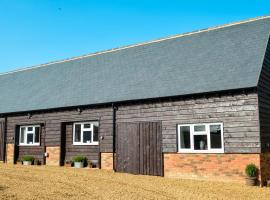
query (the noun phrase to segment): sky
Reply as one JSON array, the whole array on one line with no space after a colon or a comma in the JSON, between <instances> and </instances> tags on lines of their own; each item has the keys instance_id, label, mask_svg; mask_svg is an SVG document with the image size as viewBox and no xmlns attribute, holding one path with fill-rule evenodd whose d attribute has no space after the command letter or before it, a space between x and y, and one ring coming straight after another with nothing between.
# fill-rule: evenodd
<instances>
[{"instance_id":1,"label":"sky","mask_svg":"<svg viewBox=\"0 0 270 200\"><path fill-rule=\"evenodd\" d=\"M46 0L0 0L0 73L54 61L82 55L113 48L134 44L214 26L266 15L270 14L270 0L154 0Z\"/></svg>"}]
</instances>

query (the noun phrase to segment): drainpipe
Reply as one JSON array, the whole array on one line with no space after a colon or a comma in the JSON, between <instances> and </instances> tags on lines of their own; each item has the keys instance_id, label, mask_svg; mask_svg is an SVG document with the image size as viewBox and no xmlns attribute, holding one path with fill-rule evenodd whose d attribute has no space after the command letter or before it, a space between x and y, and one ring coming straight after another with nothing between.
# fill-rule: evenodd
<instances>
[{"instance_id":1,"label":"drainpipe","mask_svg":"<svg viewBox=\"0 0 270 200\"><path fill-rule=\"evenodd\" d=\"M112 104L113 114L113 170L116 171L116 167L115 164L116 164L115 160L116 144L116 113L118 109L118 107L114 104Z\"/></svg>"},{"instance_id":2,"label":"drainpipe","mask_svg":"<svg viewBox=\"0 0 270 200\"><path fill-rule=\"evenodd\" d=\"M7 160L7 156L6 153L7 155L6 149L7 151L6 147L7 141L7 116L4 116L4 134L3 136L4 142L3 141L4 146L3 148L4 154L3 153L4 156L3 160L6 164Z\"/></svg>"}]
</instances>

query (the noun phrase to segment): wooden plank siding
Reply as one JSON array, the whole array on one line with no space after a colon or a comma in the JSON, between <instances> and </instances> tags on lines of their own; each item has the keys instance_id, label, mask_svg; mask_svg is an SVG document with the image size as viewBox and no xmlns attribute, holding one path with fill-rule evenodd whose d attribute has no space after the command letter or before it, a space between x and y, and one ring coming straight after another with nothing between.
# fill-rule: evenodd
<instances>
[{"instance_id":1,"label":"wooden plank siding","mask_svg":"<svg viewBox=\"0 0 270 200\"><path fill-rule=\"evenodd\" d=\"M71 161L74 156L81 155L85 156L89 160L94 160L98 161L99 159L99 145L90 145L92 146L86 145L73 145L73 124L71 123L67 123L69 124L66 124L66 138L65 153L66 151L65 160Z\"/></svg>"},{"instance_id":2,"label":"wooden plank siding","mask_svg":"<svg viewBox=\"0 0 270 200\"><path fill-rule=\"evenodd\" d=\"M122 172L136 174L150 175L157 176L163 176L163 157L161 145L161 122L141 122L139 123L117 123L117 129L116 133L117 138L116 143L116 172Z\"/></svg>"},{"instance_id":3,"label":"wooden plank siding","mask_svg":"<svg viewBox=\"0 0 270 200\"><path fill-rule=\"evenodd\" d=\"M262 69L261 74L259 80L258 86L259 106L260 130L261 134L261 140L262 150L263 152L268 151L270 151L270 42L268 42L268 43Z\"/></svg>"},{"instance_id":4,"label":"wooden plank siding","mask_svg":"<svg viewBox=\"0 0 270 200\"><path fill-rule=\"evenodd\" d=\"M4 151L5 153L5 125L4 120L1 120L0 118L0 161L4 161L5 155Z\"/></svg>"},{"instance_id":5,"label":"wooden plank siding","mask_svg":"<svg viewBox=\"0 0 270 200\"><path fill-rule=\"evenodd\" d=\"M101 108L83 109L81 113L77 111L77 109L59 111L51 112L46 112L37 114L33 114L29 119L27 113L21 115L13 116L8 116L7 131L7 143L11 143L14 144L16 126L21 125L27 125L44 124L44 130L41 134L41 147L20 147L19 152L18 159L24 155L34 155L36 159L41 159L43 155L43 150L44 146L48 147L59 146L61 145L61 127L63 123L67 123L85 121L99 121L99 135L104 137L104 139L100 141L100 148L99 146L101 152L112 152L112 107L103 107ZM91 155L93 155L90 159L94 159L98 158L99 152L94 148ZM76 152L72 151L74 152L70 154L66 152L69 158ZM71 150L69 146L66 150ZM77 153L82 153L82 149ZM88 157L90 154L86 151ZM71 130L68 129L70 133ZM89 148L92 149L92 147Z\"/></svg>"},{"instance_id":6,"label":"wooden plank siding","mask_svg":"<svg viewBox=\"0 0 270 200\"><path fill-rule=\"evenodd\" d=\"M177 124L196 123L224 122L224 144L226 153L258 153L261 151L260 138L259 115L258 108L258 96L256 92L249 92L245 94L241 92L226 95L190 98L174 100L164 100L160 101L156 100L145 102L119 104L116 119L116 123L127 122L151 122L160 121L162 124L162 152L177 152L176 131ZM8 116L7 133L7 143L14 143L15 129L16 125L44 124L45 130L42 134L44 137L44 145L48 147L61 146L61 131L63 124L73 122L88 121L99 121L99 135L105 138L100 141L99 152L112 152L113 142L113 138L112 134L113 130L112 120L113 111L110 106L105 107L86 108L80 113L75 109L68 109L60 111L38 113L40 114L34 114L29 118L27 114L12 116ZM94 159L98 156L97 149L92 149L90 154L85 153ZM25 149L21 148L19 157L27 152ZM69 160L75 153L68 154L69 153L65 152ZM82 151L78 149L78 154Z\"/></svg>"},{"instance_id":7,"label":"wooden plank siding","mask_svg":"<svg viewBox=\"0 0 270 200\"><path fill-rule=\"evenodd\" d=\"M40 137L40 146L19 146L17 147L19 152L18 153L18 158L20 161L22 157L26 155L30 155L34 157L35 159L40 161L43 165L45 161L44 158L44 156L43 156L45 152L44 145L45 147L45 127L43 126L41 126ZM17 131L19 131L18 129ZM18 134L19 136L19 133Z\"/></svg>"},{"instance_id":8,"label":"wooden plank siding","mask_svg":"<svg viewBox=\"0 0 270 200\"><path fill-rule=\"evenodd\" d=\"M120 105L117 114L117 123L126 122L157 121L162 121L162 144L163 152L177 152L177 145L176 138L177 132L176 128L177 124L199 123L224 122L224 134L225 152L230 153L256 153L260 152L260 139L258 111L258 97L256 93L252 92L253 93L243 94L226 95L218 97L206 97L173 101L169 101L156 103L151 103L128 105Z\"/></svg>"}]
</instances>

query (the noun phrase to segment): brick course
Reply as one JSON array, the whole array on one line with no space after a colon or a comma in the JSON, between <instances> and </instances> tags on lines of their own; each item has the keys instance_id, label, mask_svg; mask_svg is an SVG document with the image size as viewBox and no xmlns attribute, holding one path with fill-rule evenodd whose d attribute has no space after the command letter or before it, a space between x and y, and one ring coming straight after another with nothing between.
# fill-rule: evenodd
<instances>
[{"instance_id":1,"label":"brick course","mask_svg":"<svg viewBox=\"0 0 270 200\"><path fill-rule=\"evenodd\" d=\"M260 169L260 154L189 154L169 153L165 153L164 156L164 173L165 177L182 178L206 179L210 180L231 181L243 182L245 179L245 169L246 165L250 163L254 163Z\"/></svg>"},{"instance_id":2,"label":"brick course","mask_svg":"<svg viewBox=\"0 0 270 200\"><path fill-rule=\"evenodd\" d=\"M58 146L54 146L56 147L47 147L46 150L47 154L48 152L48 157L46 159L46 165L48 165L59 166L60 162L60 147Z\"/></svg>"},{"instance_id":3,"label":"brick course","mask_svg":"<svg viewBox=\"0 0 270 200\"><path fill-rule=\"evenodd\" d=\"M6 147L6 151L7 155L6 153L6 159L7 163L12 164L14 163L14 144L7 144Z\"/></svg>"},{"instance_id":4,"label":"brick course","mask_svg":"<svg viewBox=\"0 0 270 200\"><path fill-rule=\"evenodd\" d=\"M113 170L113 153L101 153L101 169L112 170Z\"/></svg>"}]
</instances>

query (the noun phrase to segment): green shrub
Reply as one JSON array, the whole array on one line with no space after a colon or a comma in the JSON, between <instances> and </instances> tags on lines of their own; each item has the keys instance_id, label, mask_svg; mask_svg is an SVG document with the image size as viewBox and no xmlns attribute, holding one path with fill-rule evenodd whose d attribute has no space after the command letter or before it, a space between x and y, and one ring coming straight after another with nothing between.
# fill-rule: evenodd
<instances>
[{"instance_id":1,"label":"green shrub","mask_svg":"<svg viewBox=\"0 0 270 200\"><path fill-rule=\"evenodd\" d=\"M33 162L34 161L34 157L33 156L25 155L27 156L23 156L21 160L24 161L28 161Z\"/></svg>"},{"instance_id":2,"label":"green shrub","mask_svg":"<svg viewBox=\"0 0 270 200\"><path fill-rule=\"evenodd\" d=\"M73 159L74 162L86 162L87 158L86 160L86 157L82 156L75 156Z\"/></svg>"},{"instance_id":3,"label":"green shrub","mask_svg":"<svg viewBox=\"0 0 270 200\"><path fill-rule=\"evenodd\" d=\"M255 164L251 163L252 164L248 164L246 167L245 171L247 176L250 177L256 177L257 175L258 170Z\"/></svg>"}]
</instances>

